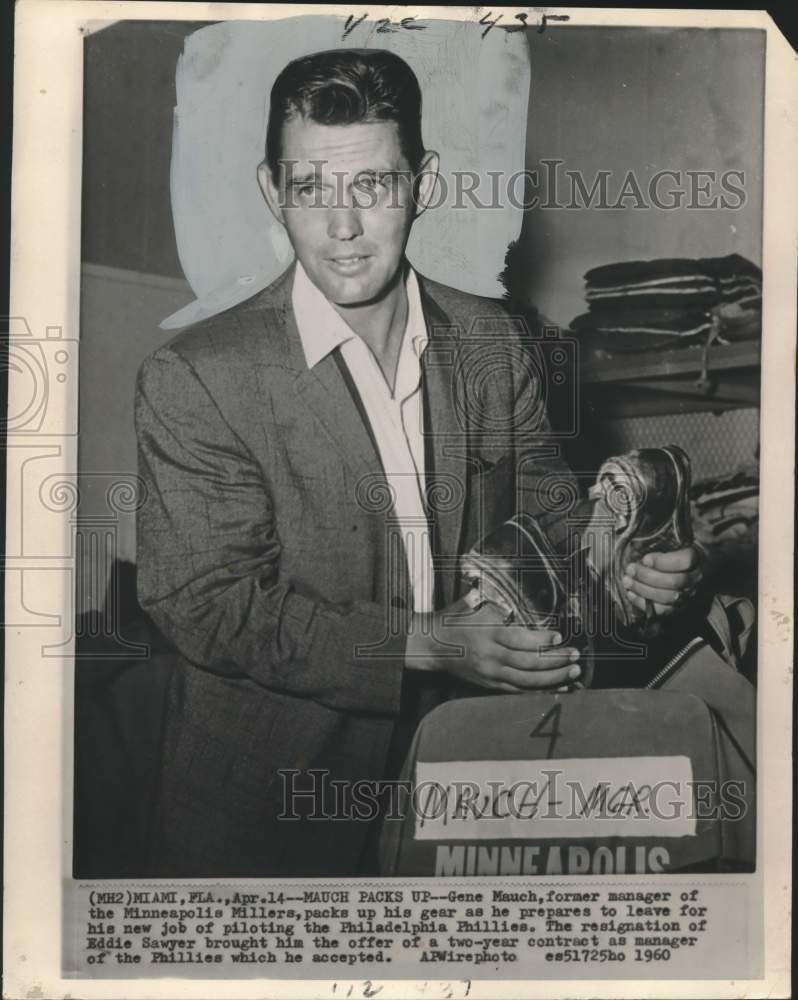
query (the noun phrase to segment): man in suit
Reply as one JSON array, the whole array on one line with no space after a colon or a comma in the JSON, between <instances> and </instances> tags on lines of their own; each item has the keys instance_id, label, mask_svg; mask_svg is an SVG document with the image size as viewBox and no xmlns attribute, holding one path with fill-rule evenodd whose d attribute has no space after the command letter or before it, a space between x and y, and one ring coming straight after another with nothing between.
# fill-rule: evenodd
<instances>
[{"instance_id":1,"label":"man in suit","mask_svg":"<svg viewBox=\"0 0 798 1000\"><path fill-rule=\"evenodd\" d=\"M400 58L380 50L334 50L292 62L272 88L266 159L257 172L267 205L288 233L298 259L281 278L254 298L179 335L141 366L136 407L141 472L149 492L138 523L140 602L180 653L169 695L154 843L154 871L170 875L358 874L372 866L374 811L353 809L346 791L395 774L419 714L436 700L443 677L501 693L559 687L580 676L579 654L550 632L508 625L490 604L472 614L461 599L457 555L521 506L557 530L538 487L543 474L571 478L551 443L534 364L500 305L437 284L414 272L404 254L412 223L431 201L439 159L421 139L421 95L414 74ZM660 566L634 568L631 589L666 615L697 576L692 551L668 555ZM286 788L316 791L305 799L286 802Z\"/></svg>"}]
</instances>

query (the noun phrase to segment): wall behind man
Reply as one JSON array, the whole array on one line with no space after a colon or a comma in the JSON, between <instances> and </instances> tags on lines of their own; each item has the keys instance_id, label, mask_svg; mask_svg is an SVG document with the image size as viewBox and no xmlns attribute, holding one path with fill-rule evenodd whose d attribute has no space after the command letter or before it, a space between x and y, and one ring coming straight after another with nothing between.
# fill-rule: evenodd
<instances>
[{"instance_id":1,"label":"wall behind man","mask_svg":"<svg viewBox=\"0 0 798 1000\"><path fill-rule=\"evenodd\" d=\"M134 378L143 358L169 338L158 326L161 319L194 298L180 268L169 202L169 178L173 108L175 103L175 67L186 35L197 29L197 22L119 22L85 37L84 54L83 190L81 240L82 263L80 341L79 440L80 517L114 514L113 551L101 558L135 561L135 513L109 510L107 495L110 480L124 480L137 469L133 416ZM105 589L102 579L77 591L77 613L101 606Z\"/></svg>"},{"instance_id":2,"label":"wall behind man","mask_svg":"<svg viewBox=\"0 0 798 1000\"><path fill-rule=\"evenodd\" d=\"M572 195L566 171L578 171L588 192L601 171L607 172L607 204L617 203L623 190L631 192L619 208L536 208L526 212L518 248L526 269L523 293L544 315L563 327L585 309L583 276L590 267L618 261L672 257L723 256L734 252L762 264L762 186L765 35L762 31L616 28L609 29L563 26L528 35L531 58L531 90L527 140L527 166L540 180L527 194L539 196L540 204L572 204ZM607 455L645 446L679 444L691 456L695 478L718 476L755 461L759 435L759 412L754 407L723 412L691 412L688 404L675 404L673 415L593 421L570 457L591 470ZM723 194L719 179L728 170L742 173L744 198L739 208L693 208ZM659 182L660 201L670 204L669 191L685 191L680 207L661 209L649 199L649 187L658 171L677 173ZM715 184L705 176L696 180L710 190L694 197L689 170L714 172ZM555 169L556 160L557 189L547 183ZM638 207L635 182L647 207ZM734 206L742 199L728 197Z\"/></svg>"},{"instance_id":3,"label":"wall behind man","mask_svg":"<svg viewBox=\"0 0 798 1000\"><path fill-rule=\"evenodd\" d=\"M680 208L634 207L641 202L633 194L618 208L537 208L526 213L520 243L528 268L527 293L541 311L562 326L584 310L583 275L591 267L616 261L665 257L720 256L735 252L761 264L761 240L764 71L765 32L746 30L587 28L563 26L528 35L531 58L531 93L527 139L528 169L539 171L540 184L532 189L544 204L572 202L565 170L579 171L589 191L600 171L608 171L608 204L616 204L630 171L648 201L648 187L657 171L671 170L681 174L681 185L667 177L660 183L661 201L668 203L667 193L680 187L689 194ZM690 171L742 171L746 202L738 209L689 208ZM556 195L546 179L555 169L542 161L563 161L557 169L560 182ZM717 182L708 194L695 199L703 204L722 192Z\"/></svg>"}]
</instances>

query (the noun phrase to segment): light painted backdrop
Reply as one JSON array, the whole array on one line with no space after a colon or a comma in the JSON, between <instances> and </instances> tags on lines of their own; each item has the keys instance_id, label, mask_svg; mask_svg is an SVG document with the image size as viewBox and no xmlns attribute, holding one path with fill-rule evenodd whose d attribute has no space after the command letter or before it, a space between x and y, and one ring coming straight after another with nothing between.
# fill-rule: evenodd
<instances>
[{"instance_id":1,"label":"light painted backdrop","mask_svg":"<svg viewBox=\"0 0 798 1000\"><path fill-rule=\"evenodd\" d=\"M424 20L424 28L378 32L376 22L364 21L344 37L346 18L314 15L274 22L228 22L208 26L188 37L178 65L171 178L172 208L180 262L197 299L161 324L172 329L221 311L271 283L294 258L285 232L268 212L256 181L256 167L263 158L269 95L274 79L289 61L312 52L335 48L365 47L391 50L406 60L418 77L423 97L423 133L426 145L441 155L443 191L454 191L453 170L472 169L487 179L491 170L509 175L524 169L527 103L529 87L529 56L523 33L490 32L484 39L472 23ZM501 295L497 277L507 244L519 235L523 210L508 203L500 211L450 207L451 197L445 203L420 218L412 232L407 256L416 268L436 280L483 295Z\"/></svg>"}]
</instances>

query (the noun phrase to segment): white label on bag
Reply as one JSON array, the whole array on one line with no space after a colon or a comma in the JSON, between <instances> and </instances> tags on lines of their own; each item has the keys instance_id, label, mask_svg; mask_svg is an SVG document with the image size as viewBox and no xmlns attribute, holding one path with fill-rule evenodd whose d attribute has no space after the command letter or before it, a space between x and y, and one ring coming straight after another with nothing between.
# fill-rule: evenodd
<instances>
[{"instance_id":1,"label":"white label on bag","mask_svg":"<svg viewBox=\"0 0 798 1000\"><path fill-rule=\"evenodd\" d=\"M541 760L416 762L416 782L411 802L415 815L415 840L476 840L629 837L673 838L696 835L692 764L686 755Z\"/></svg>"}]
</instances>

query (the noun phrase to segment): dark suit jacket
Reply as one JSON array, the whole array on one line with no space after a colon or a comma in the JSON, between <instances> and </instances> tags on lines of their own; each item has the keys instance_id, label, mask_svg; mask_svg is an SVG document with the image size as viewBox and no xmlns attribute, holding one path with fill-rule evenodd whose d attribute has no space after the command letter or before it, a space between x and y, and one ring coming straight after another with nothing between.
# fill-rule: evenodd
<instances>
[{"instance_id":1,"label":"dark suit jacket","mask_svg":"<svg viewBox=\"0 0 798 1000\"><path fill-rule=\"evenodd\" d=\"M368 831L368 823L280 820L286 781L279 771L297 769L296 787L309 787L309 769L327 769L329 781L380 780L407 690L421 675L403 669L410 598L404 554L390 528L390 507L380 460L341 363L332 354L308 370L291 308L292 268L271 286L248 301L181 334L146 360L139 374L136 409L141 474L149 491L137 524L140 603L179 651L166 714L155 855L157 872L174 875L356 874ZM429 500L439 562L438 599L444 607L459 595L456 555L520 506L548 518L539 503L538 481L543 474L570 475L549 440L540 387L518 338L519 322L509 320L500 305L419 278L430 338L422 366L428 425ZM323 808L337 805L330 792Z\"/></svg>"}]
</instances>

